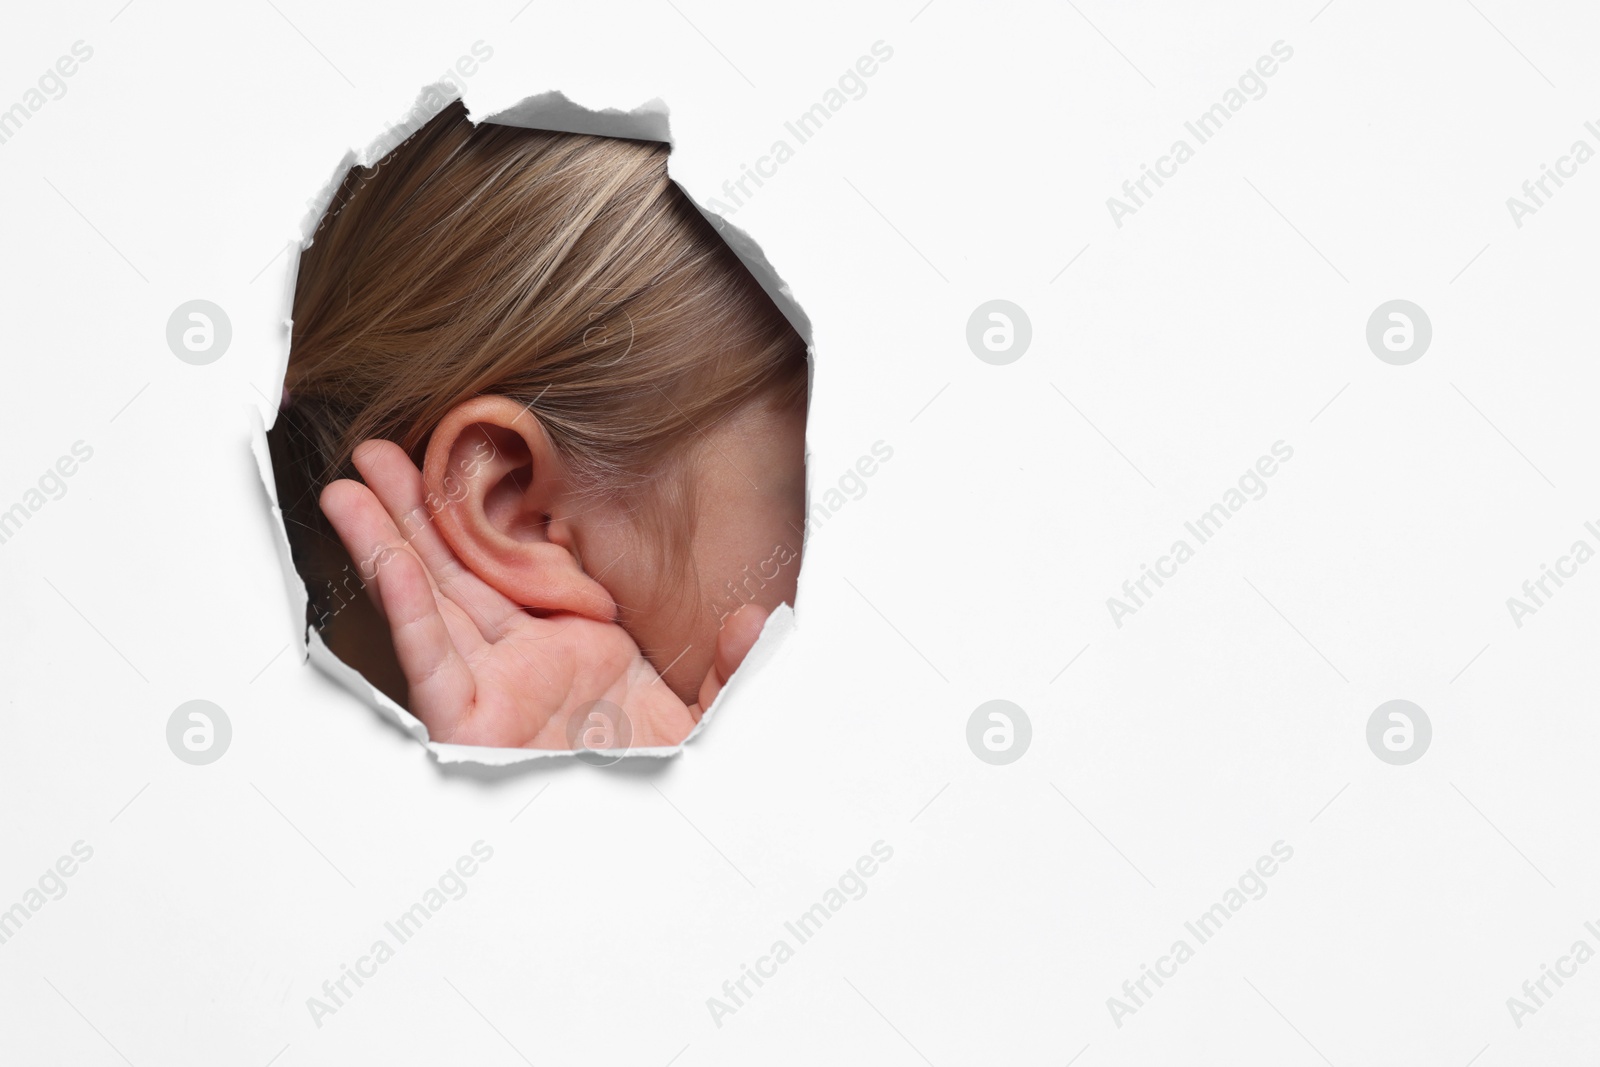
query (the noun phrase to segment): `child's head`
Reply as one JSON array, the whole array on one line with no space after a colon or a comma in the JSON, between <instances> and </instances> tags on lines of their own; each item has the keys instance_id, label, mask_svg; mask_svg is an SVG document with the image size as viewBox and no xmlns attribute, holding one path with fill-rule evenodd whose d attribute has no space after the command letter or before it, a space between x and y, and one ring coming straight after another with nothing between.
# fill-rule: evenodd
<instances>
[{"instance_id":1,"label":"child's head","mask_svg":"<svg viewBox=\"0 0 1600 1067\"><path fill-rule=\"evenodd\" d=\"M534 614L601 617L611 610L676 695L691 702L711 662L721 619L748 601L768 608L793 599L804 516L805 343L711 226L666 175L666 144L474 124L455 103L373 167L350 171L299 262L285 408L270 437L292 545L310 591L312 619L333 649L401 701L405 700L383 622L355 591L372 574L343 550L318 506L318 494L333 479L354 476L353 452L366 440L387 439L406 451L422 474L428 509L408 521L434 523L464 567Z\"/></svg>"}]
</instances>

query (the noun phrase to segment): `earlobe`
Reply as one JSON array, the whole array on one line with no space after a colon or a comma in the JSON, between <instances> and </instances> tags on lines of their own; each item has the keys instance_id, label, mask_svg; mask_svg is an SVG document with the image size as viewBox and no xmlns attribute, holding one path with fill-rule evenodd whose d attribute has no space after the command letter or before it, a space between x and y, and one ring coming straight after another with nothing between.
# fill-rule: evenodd
<instances>
[{"instance_id":1,"label":"earlobe","mask_svg":"<svg viewBox=\"0 0 1600 1067\"><path fill-rule=\"evenodd\" d=\"M585 573L576 554L565 508L571 496L563 464L537 418L517 401L501 396L481 396L462 402L445 415L430 437L422 470L428 506L444 538L461 563L508 598L541 614L572 613L607 622L615 620L617 607L605 588Z\"/></svg>"}]
</instances>

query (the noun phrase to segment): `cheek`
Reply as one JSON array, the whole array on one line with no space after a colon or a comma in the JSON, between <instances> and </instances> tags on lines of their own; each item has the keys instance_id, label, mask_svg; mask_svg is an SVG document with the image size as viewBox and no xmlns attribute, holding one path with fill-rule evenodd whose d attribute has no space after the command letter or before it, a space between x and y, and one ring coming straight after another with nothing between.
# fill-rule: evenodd
<instances>
[{"instance_id":1,"label":"cheek","mask_svg":"<svg viewBox=\"0 0 1600 1067\"><path fill-rule=\"evenodd\" d=\"M769 539L757 541L743 547L738 554L719 557L712 572L716 577L705 592L708 600L713 606L713 616L719 618L749 602L771 610L782 602L792 603L795 595L800 561L797 536L785 539L775 534Z\"/></svg>"},{"instance_id":2,"label":"cheek","mask_svg":"<svg viewBox=\"0 0 1600 1067\"><path fill-rule=\"evenodd\" d=\"M800 566L799 537L779 544L767 562L764 573L773 575L770 582L773 592L769 607L781 602L793 603L796 592Z\"/></svg>"},{"instance_id":3,"label":"cheek","mask_svg":"<svg viewBox=\"0 0 1600 1067\"><path fill-rule=\"evenodd\" d=\"M585 562L586 571L607 589L619 606L618 620L646 657L660 669L675 664L666 680L674 692L694 694L705 671L699 662L702 654L709 663L718 619L706 602L703 575L697 581L697 569L703 566L696 553L680 576L667 566L663 546L657 543L653 528L634 523L628 516L619 516L602 525L598 523L588 539L591 551Z\"/></svg>"}]
</instances>

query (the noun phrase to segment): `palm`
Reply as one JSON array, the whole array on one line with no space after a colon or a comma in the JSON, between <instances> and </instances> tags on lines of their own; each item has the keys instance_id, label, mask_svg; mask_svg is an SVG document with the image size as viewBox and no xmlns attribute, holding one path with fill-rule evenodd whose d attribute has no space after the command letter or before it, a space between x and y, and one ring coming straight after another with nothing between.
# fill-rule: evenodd
<instances>
[{"instance_id":1,"label":"palm","mask_svg":"<svg viewBox=\"0 0 1600 1067\"><path fill-rule=\"evenodd\" d=\"M434 597L440 614L456 616L449 630L465 635L456 648L472 680L473 698L469 706L446 700L438 708L442 741L505 747L570 748L575 734L590 724L574 718L599 699L626 710L634 745L677 745L688 733L698 716L667 688L623 627L574 615L538 617L517 609L492 589L486 610L501 615L497 633L485 638L471 620L480 610L450 599L462 583L458 578ZM421 704L420 695L413 688L413 702Z\"/></svg>"},{"instance_id":2,"label":"palm","mask_svg":"<svg viewBox=\"0 0 1600 1067\"><path fill-rule=\"evenodd\" d=\"M680 744L725 681L750 641L719 641L717 660L700 691L700 703L688 706L667 687L623 626L574 614L533 615L462 565L431 521L403 523L414 532L403 537L395 519L425 514L422 475L401 448L389 442L367 442L356 450L355 461L367 484L341 480L325 488L321 504L351 555L376 587L378 605L389 624L396 654L409 685L410 710L422 720L433 740L473 745L561 749L629 744L638 748ZM595 743L590 732L575 747L574 738L590 725L586 713L597 700L622 708L630 736Z\"/></svg>"}]
</instances>

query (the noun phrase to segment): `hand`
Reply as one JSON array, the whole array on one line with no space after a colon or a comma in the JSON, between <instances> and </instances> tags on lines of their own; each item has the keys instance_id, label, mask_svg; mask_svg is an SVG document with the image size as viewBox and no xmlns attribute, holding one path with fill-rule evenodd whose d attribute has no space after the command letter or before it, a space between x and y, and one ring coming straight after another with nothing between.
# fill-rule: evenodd
<instances>
[{"instance_id":1,"label":"hand","mask_svg":"<svg viewBox=\"0 0 1600 1067\"><path fill-rule=\"evenodd\" d=\"M432 741L503 747L570 749L569 733L582 727L572 719L586 705L600 699L620 707L630 722L633 747L673 746L681 743L756 641L768 613L752 604L727 617L719 634L716 654L693 705L685 705L665 684L622 626L568 613L539 616L517 604L466 568L452 551L427 509L423 476L407 454L392 442L370 439L356 448L352 459L366 483L338 479L323 490L320 501L389 626L395 651L409 687L409 710L424 723Z\"/></svg>"}]
</instances>

